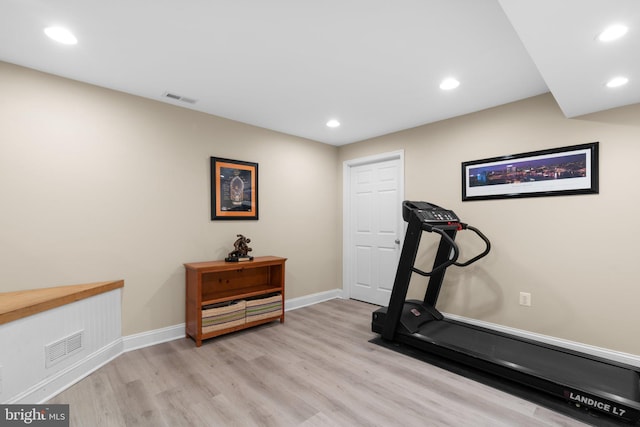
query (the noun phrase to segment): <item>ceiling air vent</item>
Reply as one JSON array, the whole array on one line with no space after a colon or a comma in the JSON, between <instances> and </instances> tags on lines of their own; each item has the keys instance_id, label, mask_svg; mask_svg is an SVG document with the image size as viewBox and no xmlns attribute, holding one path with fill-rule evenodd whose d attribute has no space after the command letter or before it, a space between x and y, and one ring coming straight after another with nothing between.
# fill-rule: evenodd
<instances>
[{"instance_id":1,"label":"ceiling air vent","mask_svg":"<svg viewBox=\"0 0 640 427\"><path fill-rule=\"evenodd\" d=\"M173 93L167 92L163 93L163 97L178 101L187 103L192 104L196 104L197 100L179 95Z\"/></svg>"}]
</instances>

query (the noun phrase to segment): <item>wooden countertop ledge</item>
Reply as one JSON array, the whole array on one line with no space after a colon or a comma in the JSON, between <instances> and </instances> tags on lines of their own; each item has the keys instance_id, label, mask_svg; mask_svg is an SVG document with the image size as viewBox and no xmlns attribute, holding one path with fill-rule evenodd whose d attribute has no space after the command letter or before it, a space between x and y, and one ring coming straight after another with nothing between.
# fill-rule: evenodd
<instances>
[{"instance_id":1,"label":"wooden countertop ledge","mask_svg":"<svg viewBox=\"0 0 640 427\"><path fill-rule=\"evenodd\" d=\"M0 325L83 299L96 295L120 288L124 286L124 280L118 280L114 281L109 281L75 285L53 287L49 288L0 293Z\"/></svg>"}]
</instances>

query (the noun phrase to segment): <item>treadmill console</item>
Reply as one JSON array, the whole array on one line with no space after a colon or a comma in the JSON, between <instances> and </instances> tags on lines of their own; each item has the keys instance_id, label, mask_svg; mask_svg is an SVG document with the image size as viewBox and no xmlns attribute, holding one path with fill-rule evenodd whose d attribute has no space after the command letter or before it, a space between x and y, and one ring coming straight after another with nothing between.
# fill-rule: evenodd
<instances>
[{"instance_id":1,"label":"treadmill console","mask_svg":"<svg viewBox=\"0 0 640 427\"><path fill-rule=\"evenodd\" d=\"M417 202L405 201L403 204L403 219L408 222L411 215L415 215L424 223L436 224L456 222L460 222L459 218L453 211L442 208L439 206L425 202Z\"/></svg>"}]
</instances>

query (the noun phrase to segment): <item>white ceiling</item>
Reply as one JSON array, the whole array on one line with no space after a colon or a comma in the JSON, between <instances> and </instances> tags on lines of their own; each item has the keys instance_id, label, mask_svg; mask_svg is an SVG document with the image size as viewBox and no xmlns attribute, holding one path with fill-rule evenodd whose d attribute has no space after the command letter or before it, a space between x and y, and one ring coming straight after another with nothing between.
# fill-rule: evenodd
<instances>
[{"instance_id":1,"label":"white ceiling","mask_svg":"<svg viewBox=\"0 0 640 427\"><path fill-rule=\"evenodd\" d=\"M511 102L550 91L567 118L640 102L640 0L173 0L0 0L0 60L96 85L331 144L342 145ZM44 36L43 28L53 25L67 26L80 40L76 46L60 45ZM595 38L606 25L621 22L630 28L625 38L605 44ZM617 74L627 75L630 83L618 89L605 88L604 83ZM452 75L462 83L453 91L441 91L438 83ZM191 104L162 97L167 92L196 100ZM331 129L324 125L331 118L339 119L343 126Z\"/></svg>"}]
</instances>

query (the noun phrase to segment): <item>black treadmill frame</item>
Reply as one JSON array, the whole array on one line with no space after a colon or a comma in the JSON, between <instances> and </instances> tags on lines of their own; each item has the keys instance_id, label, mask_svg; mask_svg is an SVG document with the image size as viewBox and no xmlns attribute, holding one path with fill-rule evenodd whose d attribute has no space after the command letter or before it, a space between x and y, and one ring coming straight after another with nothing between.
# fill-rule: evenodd
<instances>
[{"instance_id":1,"label":"black treadmill frame","mask_svg":"<svg viewBox=\"0 0 640 427\"><path fill-rule=\"evenodd\" d=\"M409 221L388 308L382 308L373 313L372 330L381 334L383 340L401 343L489 373L493 375L508 379L580 405L591 408L621 420L634 423L640 422L640 403L621 396L596 390L581 388L566 384L561 384L554 380L503 360L491 360L491 357L480 357L460 348L454 349L445 347L419 333L419 327L403 325L401 318L406 304L420 304L422 309L431 317L427 322L437 322L444 321L450 324L473 328L483 332L531 344L550 352L557 351L587 360L625 370L631 371L640 377L638 368L571 350L453 320L446 319L435 307L447 267L438 268L450 260L452 251L451 245L442 235L433 266L432 273L425 273L415 268L415 261L423 232L437 227L453 240L461 226L456 222L427 223L412 209L408 209L405 201L403 213L404 219ZM406 301L410 280L414 272L430 277L423 301Z\"/></svg>"}]
</instances>

